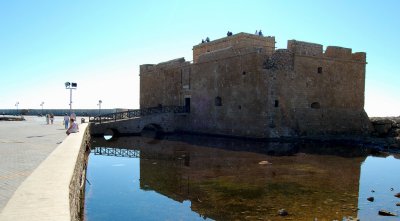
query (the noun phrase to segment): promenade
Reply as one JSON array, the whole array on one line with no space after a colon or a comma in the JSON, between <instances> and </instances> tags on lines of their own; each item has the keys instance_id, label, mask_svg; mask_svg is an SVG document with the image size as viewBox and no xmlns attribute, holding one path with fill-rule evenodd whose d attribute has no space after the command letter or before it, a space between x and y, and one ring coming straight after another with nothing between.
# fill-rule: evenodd
<instances>
[{"instance_id":1,"label":"promenade","mask_svg":"<svg viewBox=\"0 0 400 221\"><path fill-rule=\"evenodd\" d=\"M20 185L39 165L67 136L63 125L62 124L62 116L56 116L55 121L53 125L47 125L44 117L29 116L25 116L26 121L0 121L0 213L15 191Z\"/></svg>"}]
</instances>

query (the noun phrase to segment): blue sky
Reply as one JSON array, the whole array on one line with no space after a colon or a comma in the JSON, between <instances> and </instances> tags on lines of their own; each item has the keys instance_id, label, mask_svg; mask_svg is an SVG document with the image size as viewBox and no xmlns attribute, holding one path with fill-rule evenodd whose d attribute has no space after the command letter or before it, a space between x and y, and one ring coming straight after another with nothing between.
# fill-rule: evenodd
<instances>
[{"instance_id":1,"label":"blue sky","mask_svg":"<svg viewBox=\"0 0 400 221\"><path fill-rule=\"evenodd\" d=\"M292 39L330 45L353 48L353 52L362 51L367 53L366 82L366 111L371 116L400 116L400 90L399 59L397 54L400 50L400 1L392 0L374 1L360 0L310 1L288 1L248 0L180 1L176 0L162 1L149 0L141 1L62 0L58 1L48 0L18 0L12 1L2 0L0 4L0 108L15 108L15 103L19 101L19 108L40 108L40 103L44 101L44 108L69 108L69 93L64 86L64 81L78 82L78 89L73 92L73 108L97 108L98 99L103 101L102 108L139 108L139 64L157 63L180 57L192 60L192 47L208 36L211 40L224 37L227 31L253 33L261 28L264 34L275 36L278 48L286 48L287 41Z\"/></svg>"}]
</instances>

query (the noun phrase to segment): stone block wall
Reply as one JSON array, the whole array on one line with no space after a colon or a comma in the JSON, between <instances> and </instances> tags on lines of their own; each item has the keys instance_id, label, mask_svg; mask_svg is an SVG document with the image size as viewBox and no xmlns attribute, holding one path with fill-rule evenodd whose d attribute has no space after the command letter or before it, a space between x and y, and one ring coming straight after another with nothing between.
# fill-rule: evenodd
<instances>
[{"instance_id":1,"label":"stone block wall","mask_svg":"<svg viewBox=\"0 0 400 221\"><path fill-rule=\"evenodd\" d=\"M265 137L265 107L267 100L266 93L265 80L259 71L262 67L263 60L264 56L255 52L248 54L221 59L217 59L217 62L213 61L197 63L192 66L193 74L191 78L192 85L191 90L186 92L191 98L191 112L186 118L187 121L182 125L182 129L196 132L207 133L242 136Z\"/></svg>"},{"instance_id":2,"label":"stone block wall","mask_svg":"<svg viewBox=\"0 0 400 221\"><path fill-rule=\"evenodd\" d=\"M215 51L231 47L234 47L238 51L244 53L251 51L254 51L254 49L262 49L265 53L272 54L275 49L275 37L271 36L265 37L251 34L243 33L239 33L234 35L219 39L210 42L202 43L193 47L193 62L195 63L199 62L199 56Z\"/></svg>"},{"instance_id":3,"label":"stone block wall","mask_svg":"<svg viewBox=\"0 0 400 221\"><path fill-rule=\"evenodd\" d=\"M151 107L155 107L159 105L168 106L176 106L181 105L181 98L180 96L182 87L185 82L183 80L183 76L189 72L189 69L185 69L185 73L182 68L187 67L191 64L185 61L182 57L168 62L160 63L156 65L141 65L140 70L141 70L140 77L140 104L141 108Z\"/></svg>"},{"instance_id":4,"label":"stone block wall","mask_svg":"<svg viewBox=\"0 0 400 221\"><path fill-rule=\"evenodd\" d=\"M73 174L69 187L70 191L69 197L70 199L70 209L71 221L78 221L83 220L84 210L83 211L85 193L86 171L87 166L88 156L90 152L90 127L87 127L84 133L83 137L78 156L76 160L75 168Z\"/></svg>"},{"instance_id":5,"label":"stone block wall","mask_svg":"<svg viewBox=\"0 0 400 221\"><path fill-rule=\"evenodd\" d=\"M291 51L297 55L319 56L321 56L323 52L323 46L319 44L305 42L301 41L293 40L289 40L287 45L287 49Z\"/></svg>"},{"instance_id":6,"label":"stone block wall","mask_svg":"<svg viewBox=\"0 0 400 221\"><path fill-rule=\"evenodd\" d=\"M364 110L365 66L365 52L354 53L348 48L328 46L324 54L323 45L293 40L288 41L287 49L274 50L275 37L264 37L242 33L199 45L193 47L194 64L191 64L180 59L152 66L148 65L141 67L141 108L161 105L183 105L190 99L190 115L177 117L177 129L194 132L249 137L273 137L340 133L361 134L370 131L371 126Z\"/></svg>"}]
</instances>

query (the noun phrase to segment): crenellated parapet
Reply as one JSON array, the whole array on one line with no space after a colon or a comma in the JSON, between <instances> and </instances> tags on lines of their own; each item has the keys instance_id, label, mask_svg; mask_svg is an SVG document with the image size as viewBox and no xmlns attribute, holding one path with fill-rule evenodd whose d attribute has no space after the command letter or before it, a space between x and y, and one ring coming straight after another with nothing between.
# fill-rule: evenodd
<instances>
[{"instance_id":1,"label":"crenellated parapet","mask_svg":"<svg viewBox=\"0 0 400 221\"><path fill-rule=\"evenodd\" d=\"M140 65L140 74L148 73L153 72L158 70L167 69L176 68L184 66L190 65L190 62L186 61L183 57L181 58L179 58L164 62L163 62L156 64L146 64Z\"/></svg>"},{"instance_id":2,"label":"crenellated parapet","mask_svg":"<svg viewBox=\"0 0 400 221\"><path fill-rule=\"evenodd\" d=\"M294 53L296 55L304 56L323 57L325 58L347 60L359 62L366 62L366 53L360 52L352 53L352 48L347 48L335 46L327 46L327 47L324 53L323 49L323 45L319 44L312 43L294 40L289 40L287 45L287 49Z\"/></svg>"},{"instance_id":3,"label":"crenellated parapet","mask_svg":"<svg viewBox=\"0 0 400 221\"><path fill-rule=\"evenodd\" d=\"M288 50L292 52L296 55L315 56L322 56L323 52L323 46L320 44L318 44L306 42L294 40L288 40L287 47Z\"/></svg>"}]
</instances>

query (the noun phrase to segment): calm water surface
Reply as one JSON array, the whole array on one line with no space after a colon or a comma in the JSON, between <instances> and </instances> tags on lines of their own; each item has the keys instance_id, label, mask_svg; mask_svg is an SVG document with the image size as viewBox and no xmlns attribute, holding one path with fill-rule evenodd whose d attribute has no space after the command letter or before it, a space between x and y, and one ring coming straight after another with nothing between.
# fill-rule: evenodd
<instances>
[{"instance_id":1,"label":"calm water surface","mask_svg":"<svg viewBox=\"0 0 400 221\"><path fill-rule=\"evenodd\" d=\"M369 156L367 150L349 147L329 146L317 144L301 144L267 143L195 136L171 136L161 140L143 137L122 137L114 141L106 141L102 138L95 138L92 142L92 151L89 158L86 188L85 209L85 221L134 220L316 220L347 220L351 217L357 217L361 220L400 220L400 217L383 217L378 215L378 210L383 209L400 214L400 207L396 205L400 199L393 196L400 191L400 163L399 156ZM285 209L290 215L282 217L278 215L279 209ZM374 202L370 202L366 199L371 196L375 198Z\"/></svg>"}]
</instances>

